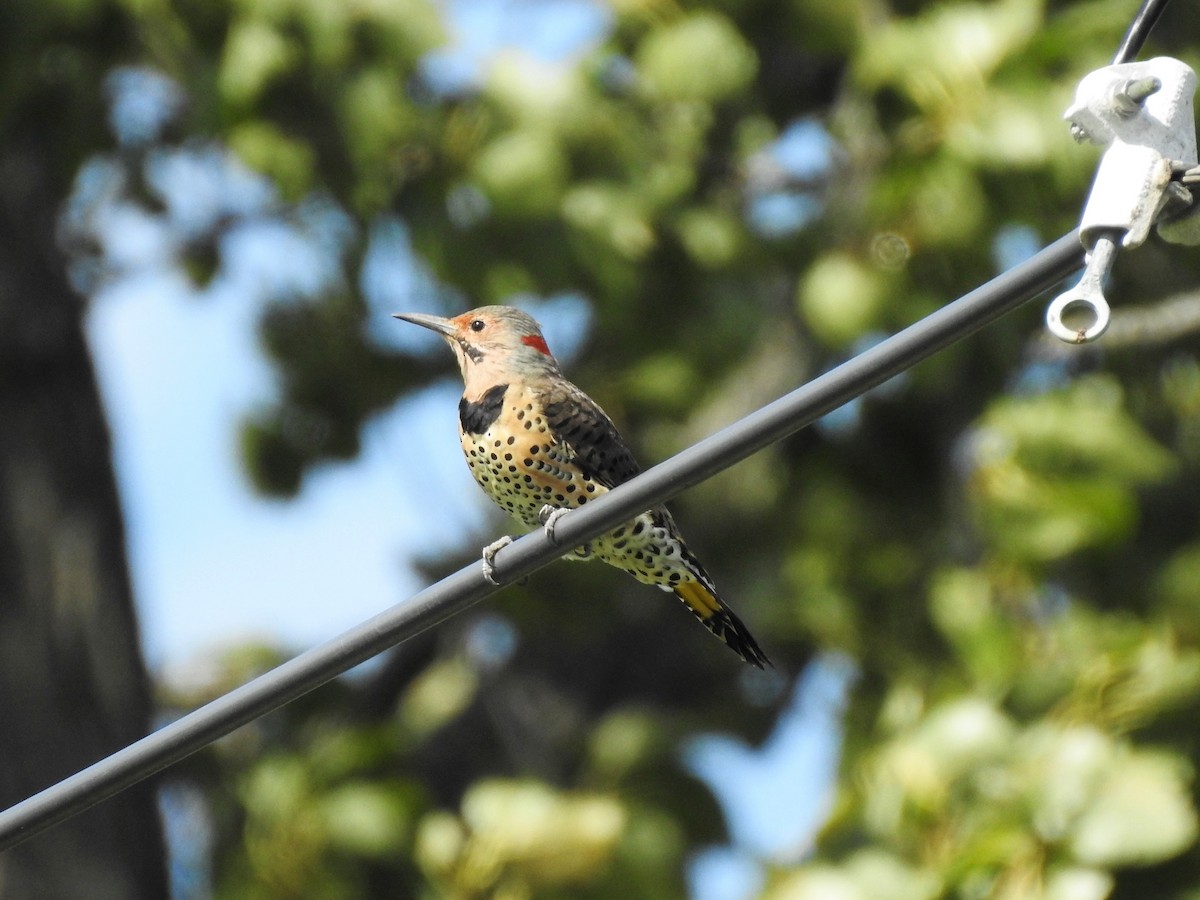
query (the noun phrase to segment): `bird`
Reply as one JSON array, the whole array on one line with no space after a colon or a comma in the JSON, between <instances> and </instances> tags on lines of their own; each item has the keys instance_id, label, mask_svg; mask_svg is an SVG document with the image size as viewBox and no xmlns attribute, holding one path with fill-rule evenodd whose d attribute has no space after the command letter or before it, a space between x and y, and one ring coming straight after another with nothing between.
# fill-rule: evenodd
<instances>
[{"instance_id":1,"label":"bird","mask_svg":"<svg viewBox=\"0 0 1200 900\"><path fill-rule=\"evenodd\" d=\"M460 441L471 474L490 499L526 527L544 526L553 538L553 525L561 515L599 497L637 475L642 470L611 419L596 402L564 376L534 317L514 307L483 306L450 318L422 313L395 313L395 318L430 329L443 337L453 351L464 379L464 390L458 406ZM598 559L633 576L637 580L674 593L708 629L748 663L761 669L771 663L748 629L719 596L713 581L685 542L670 512L660 505L575 550L567 558ZM494 582L493 556L511 538L503 538L483 550L484 574Z\"/></svg>"}]
</instances>

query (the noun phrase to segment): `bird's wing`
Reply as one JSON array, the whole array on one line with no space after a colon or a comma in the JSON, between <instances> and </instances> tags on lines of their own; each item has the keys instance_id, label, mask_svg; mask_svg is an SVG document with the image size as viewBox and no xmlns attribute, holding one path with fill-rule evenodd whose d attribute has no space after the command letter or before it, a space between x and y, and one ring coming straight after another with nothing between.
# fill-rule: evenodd
<instances>
[{"instance_id":1,"label":"bird's wing","mask_svg":"<svg viewBox=\"0 0 1200 900\"><path fill-rule=\"evenodd\" d=\"M599 405L573 384L567 383L555 386L544 399L544 410L551 433L566 445L583 474L607 488L612 488L636 476L641 470L632 453L611 420Z\"/></svg>"}]
</instances>

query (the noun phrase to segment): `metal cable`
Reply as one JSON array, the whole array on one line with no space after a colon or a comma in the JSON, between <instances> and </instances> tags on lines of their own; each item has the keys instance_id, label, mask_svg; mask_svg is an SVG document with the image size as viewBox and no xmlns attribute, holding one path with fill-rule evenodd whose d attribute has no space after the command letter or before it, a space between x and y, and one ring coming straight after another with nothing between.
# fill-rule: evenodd
<instances>
[{"instance_id":1,"label":"metal cable","mask_svg":"<svg viewBox=\"0 0 1200 900\"><path fill-rule=\"evenodd\" d=\"M1144 0L1132 21L1113 60L1113 64L1121 64L1133 61L1143 46L1151 31L1170 0Z\"/></svg>"},{"instance_id":2,"label":"metal cable","mask_svg":"<svg viewBox=\"0 0 1200 900\"><path fill-rule=\"evenodd\" d=\"M1073 231L1021 264L852 359L558 520L554 545L541 529L525 536L500 551L494 559L497 575L505 584L525 577L560 557L566 548L581 545L792 433L1049 289L1079 267L1083 255L1078 233ZM10 847L156 773L258 717L276 709L327 682L361 662L470 607L499 589L484 578L480 564L472 564L347 632L296 657L83 770L0 813L0 851Z\"/></svg>"}]
</instances>

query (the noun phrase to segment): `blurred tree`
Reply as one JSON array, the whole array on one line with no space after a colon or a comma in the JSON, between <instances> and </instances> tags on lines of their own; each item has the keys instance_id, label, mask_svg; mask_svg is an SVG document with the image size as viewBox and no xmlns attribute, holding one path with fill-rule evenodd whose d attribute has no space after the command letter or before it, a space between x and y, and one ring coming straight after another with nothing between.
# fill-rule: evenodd
<instances>
[{"instance_id":1,"label":"blurred tree","mask_svg":"<svg viewBox=\"0 0 1200 900\"><path fill-rule=\"evenodd\" d=\"M1032 310L995 325L824 422L679 498L676 509L692 541L779 664L776 676L741 671L675 608L600 568L558 566L401 649L369 680L324 690L237 734L180 771L204 788L217 829L216 882L222 896L679 896L687 855L724 835L711 794L679 767L679 741L699 731L730 731L756 743L771 725L789 679L819 649L843 650L858 666L834 811L811 857L795 850L764 861L766 897L1180 897L1199 892L1193 713L1200 701L1196 514L1199 363L1189 331L1140 339L1118 308L1113 348L1049 348ZM395 215L443 289L424 301L446 307L576 291L591 301L592 324L573 376L613 414L646 460L658 459L969 289L1074 224L1096 156L1071 144L1060 117L1080 76L1110 59L1134 5L1107 0L820 3L807 0L611 3L593 45L556 67L515 52L495 57L477 84L440 84L423 61L445 37L444 9L416 0L351 4L279 1L131 6L141 42L128 58L169 74L190 100L174 126L182 136L216 136L276 183L283 199L331 199L362 227ZM344 276L322 296L278 303L263 321L264 347L282 375L277 404L245 426L246 463L264 491L293 494L315 463L353 457L365 418L449 370L447 357L409 358L371 340L369 299L355 289L368 248L362 238L343 253ZM1120 259L1111 296L1156 310L1196 307L1195 255L1155 243ZM1200 23L1179 4L1161 22L1152 50L1194 61ZM276 658L256 652L231 658L207 693L226 689ZM184 247L197 273L219 265L219 230ZM163 203L128 158L130 193ZM476 555L427 561L431 577ZM418 452L396 466L417 473Z\"/></svg>"},{"instance_id":2,"label":"blurred tree","mask_svg":"<svg viewBox=\"0 0 1200 900\"><path fill-rule=\"evenodd\" d=\"M67 279L65 257L57 242L57 215L82 161L106 143L103 98L95 88L106 71L135 40L131 28L110 10L88 5L17 2L0 8L0 138L0 450L0 722L0 806L7 807L144 735L150 726L150 691L141 660L125 555L122 516L111 465L109 436L82 328L84 303ZM146 784L0 856L0 892L10 898L161 898L168 889L154 788Z\"/></svg>"}]
</instances>

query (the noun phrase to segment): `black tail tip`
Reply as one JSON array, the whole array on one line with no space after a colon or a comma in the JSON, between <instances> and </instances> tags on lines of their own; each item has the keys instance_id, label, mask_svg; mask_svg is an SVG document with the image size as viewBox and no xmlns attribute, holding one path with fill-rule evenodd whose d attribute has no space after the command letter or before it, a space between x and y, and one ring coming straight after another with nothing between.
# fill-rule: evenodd
<instances>
[{"instance_id":1,"label":"black tail tip","mask_svg":"<svg viewBox=\"0 0 1200 900\"><path fill-rule=\"evenodd\" d=\"M764 670L768 668L774 669L774 664L752 638L748 642L740 646L729 644L741 657L744 661L760 670Z\"/></svg>"},{"instance_id":2,"label":"black tail tip","mask_svg":"<svg viewBox=\"0 0 1200 900\"><path fill-rule=\"evenodd\" d=\"M761 670L774 667L772 662L743 623L725 607L705 621L710 630L745 661Z\"/></svg>"}]
</instances>

